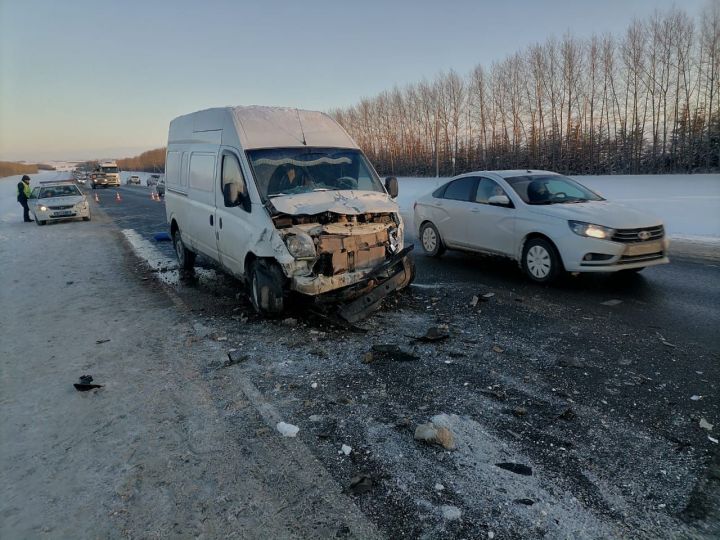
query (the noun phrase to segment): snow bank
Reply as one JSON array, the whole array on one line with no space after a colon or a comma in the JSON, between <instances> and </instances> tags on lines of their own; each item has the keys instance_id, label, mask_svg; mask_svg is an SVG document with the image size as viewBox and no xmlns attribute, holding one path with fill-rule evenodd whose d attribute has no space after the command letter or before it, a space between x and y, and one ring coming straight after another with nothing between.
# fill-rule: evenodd
<instances>
[{"instance_id":1,"label":"snow bank","mask_svg":"<svg viewBox=\"0 0 720 540\"><path fill-rule=\"evenodd\" d=\"M618 175L596 176L572 176L577 180L609 199L640 209L656 216L663 220L670 236L677 237L709 237L720 238L720 174L686 174L682 175ZM408 228L412 228L412 206L416 199L430 192L450 178L403 177L399 179L400 193L397 199Z\"/></svg>"},{"instance_id":2,"label":"snow bank","mask_svg":"<svg viewBox=\"0 0 720 540\"><path fill-rule=\"evenodd\" d=\"M0 223L5 223L22 222L22 208L16 200L17 193L16 188L23 175L15 175L0 179ZM44 171L39 173L29 175L31 179L30 188L38 186L40 181L48 181L68 179L70 176L67 172L51 171Z\"/></svg>"}]
</instances>

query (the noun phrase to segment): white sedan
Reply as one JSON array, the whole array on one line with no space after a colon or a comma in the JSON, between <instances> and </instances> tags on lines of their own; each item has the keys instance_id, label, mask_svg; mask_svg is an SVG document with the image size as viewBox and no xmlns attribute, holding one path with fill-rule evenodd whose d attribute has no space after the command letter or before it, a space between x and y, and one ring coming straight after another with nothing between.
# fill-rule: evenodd
<instances>
[{"instance_id":1,"label":"white sedan","mask_svg":"<svg viewBox=\"0 0 720 540\"><path fill-rule=\"evenodd\" d=\"M573 179L552 172L522 170L518 171L488 171L469 173L454 178L431 193L417 200L414 206L414 216L420 242L425 253L431 256L440 256L447 248L502 255L516 260L531 279L538 282L550 281L562 272L590 272L639 271L648 266L668 263L667 251L669 243L661 221L641 211L608 201Z\"/></svg>"},{"instance_id":2,"label":"white sedan","mask_svg":"<svg viewBox=\"0 0 720 540\"><path fill-rule=\"evenodd\" d=\"M44 225L49 221L81 218L86 221L90 221L90 208L86 197L72 181L58 181L56 182L43 182L40 186L33 188L30 199L30 206L37 224Z\"/></svg>"}]
</instances>

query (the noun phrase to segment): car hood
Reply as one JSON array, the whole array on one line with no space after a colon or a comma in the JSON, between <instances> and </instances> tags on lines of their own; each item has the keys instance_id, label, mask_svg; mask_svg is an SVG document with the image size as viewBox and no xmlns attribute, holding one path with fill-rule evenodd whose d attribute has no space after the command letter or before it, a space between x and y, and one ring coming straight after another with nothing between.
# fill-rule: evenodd
<instances>
[{"instance_id":1,"label":"car hood","mask_svg":"<svg viewBox=\"0 0 720 540\"><path fill-rule=\"evenodd\" d=\"M354 215L366 213L387 213L398 212L398 205L385 193L365 191L347 190L327 191L311 192L270 198L270 204L279 212L292 215L313 215L325 212Z\"/></svg>"},{"instance_id":2,"label":"car hood","mask_svg":"<svg viewBox=\"0 0 720 540\"><path fill-rule=\"evenodd\" d=\"M41 204L47 206L52 206L73 205L81 202L84 200L84 196L80 195L75 196L55 197L38 199L36 204Z\"/></svg>"},{"instance_id":3,"label":"car hood","mask_svg":"<svg viewBox=\"0 0 720 540\"><path fill-rule=\"evenodd\" d=\"M580 221L617 229L626 228L641 228L662 225L662 221L650 214L632 207L620 203L607 201L591 201L584 203L571 203L529 206L532 213L564 219Z\"/></svg>"}]
</instances>

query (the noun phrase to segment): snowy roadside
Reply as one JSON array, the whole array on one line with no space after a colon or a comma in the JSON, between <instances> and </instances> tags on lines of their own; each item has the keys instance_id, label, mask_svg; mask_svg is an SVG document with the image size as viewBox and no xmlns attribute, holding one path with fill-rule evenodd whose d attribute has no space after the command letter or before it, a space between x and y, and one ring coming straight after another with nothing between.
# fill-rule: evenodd
<instances>
[{"instance_id":1,"label":"snowy roadside","mask_svg":"<svg viewBox=\"0 0 720 540\"><path fill-rule=\"evenodd\" d=\"M90 222L64 222L41 227L21 222L21 210L14 197L16 178L0 180L0 271L5 285L0 290L0 360L2 417L0 431L0 537L111 538L233 536L292 538L335 535L338 530L353 538L376 537L376 530L300 446L257 439L257 431L267 430L266 421L241 393L220 404L208 385L206 363L220 354L208 330L175 309L172 299L142 273L113 224L99 211ZM103 388L80 393L72 385L87 373Z\"/></svg>"}]
</instances>

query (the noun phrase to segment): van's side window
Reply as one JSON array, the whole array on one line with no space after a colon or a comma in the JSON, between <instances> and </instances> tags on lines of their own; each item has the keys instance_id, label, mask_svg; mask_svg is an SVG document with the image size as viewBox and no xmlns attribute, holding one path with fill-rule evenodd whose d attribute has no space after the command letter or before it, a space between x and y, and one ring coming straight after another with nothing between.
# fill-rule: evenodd
<instances>
[{"instance_id":1,"label":"van's side window","mask_svg":"<svg viewBox=\"0 0 720 540\"><path fill-rule=\"evenodd\" d=\"M168 152L166 164L166 180L169 185L182 185L181 174L181 156L180 152Z\"/></svg>"},{"instance_id":2,"label":"van's side window","mask_svg":"<svg viewBox=\"0 0 720 540\"><path fill-rule=\"evenodd\" d=\"M215 156L211 154L205 154L191 153L190 166L189 183L190 187L198 190L212 192L213 188L215 171Z\"/></svg>"},{"instance_id":3,"label":"van's side window","mask_svg":"<svg viewBox=\"0 0 720 540\"><path fill-rule=\"evenodd\" d=\"M225 207L230 207L243 205L246 209L250 208L247 205L248 197L245 180L239 163L235 155L231 154L224 154L222 160L222 173L221 184Z\"/></svg>"}]
</instances>

